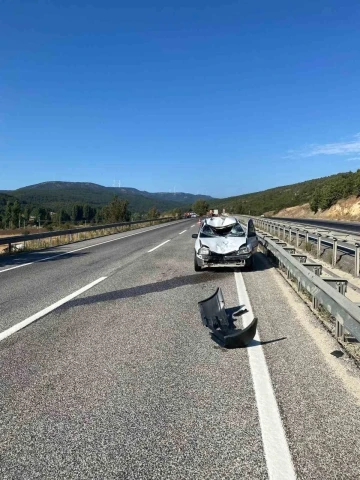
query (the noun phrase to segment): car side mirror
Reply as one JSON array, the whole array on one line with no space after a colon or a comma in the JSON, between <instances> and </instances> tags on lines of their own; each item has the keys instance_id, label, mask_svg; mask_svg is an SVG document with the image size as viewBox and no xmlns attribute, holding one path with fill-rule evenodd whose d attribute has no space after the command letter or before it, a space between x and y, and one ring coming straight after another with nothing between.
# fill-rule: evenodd
<instances>
[{"instance_id":1,"label":"car side mirror","mask_svg":"<svg viewBox=\"0 0 360 480\"><path fill-rule=\"evenodd\" d=\"M198 237L198 234L192 234L192 238L195 239Z\"/></svg>"}]
</instances>

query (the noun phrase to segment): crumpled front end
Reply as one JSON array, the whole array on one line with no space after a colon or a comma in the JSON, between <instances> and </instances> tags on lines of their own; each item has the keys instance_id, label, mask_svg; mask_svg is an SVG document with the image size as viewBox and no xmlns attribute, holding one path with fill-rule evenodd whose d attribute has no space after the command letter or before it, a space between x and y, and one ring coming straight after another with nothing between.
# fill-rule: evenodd
<instances>
[{"instance_id":1,"label":"crumpled front end","mask_svg":"<svg viewBox=\"0 0 360 480\"><path fill-rule=\"evenodd\" d=\"M198 266L209 267L245 267L251 263L252 252L251 251L239 253L239 251L230 252L225 254L216 253L209 250L208 253L197 253Z\"/></svg>"}]
</instances>

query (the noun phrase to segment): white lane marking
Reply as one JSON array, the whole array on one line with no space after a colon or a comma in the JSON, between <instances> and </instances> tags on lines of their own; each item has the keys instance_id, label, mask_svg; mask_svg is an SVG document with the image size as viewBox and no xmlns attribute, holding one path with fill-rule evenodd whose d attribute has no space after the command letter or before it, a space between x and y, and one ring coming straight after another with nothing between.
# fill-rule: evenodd
<instances>
[{"instance_id":1,"label":"white lane marking","mask_svg":"<svg viewBox=\"0 0 360 480\"><path fill-rule=\"evenodd\" d=\"M65 252L55 255L51 257L48 257L19 265L2 270L0 270L0 274L8 271L20 268L34 264L57 258L66 255L77 252L83 250L92 248L101 245L109 243L116 241L119 241L126 238L145 233L150 232L157 229L162 228L173 225L175 224L168 224L155 227L151 227L147 230L127 235L122 237L109 240L101 242L88 246ZM32 253L38 253L37 251Z\"/></svg>"},{"instance_id":2,"label":"white lane marking","mask_svg":"<svg viewBox=\"0 0 360 480\"><path fill-rule=\"evenodd\" d=\"M31 316L15 325L0 333L0 341L6 338L27 326L37 320L51 312L67 302L88 290L106 279L108 277L102 277L85 286L55 303L50 306Z\"/></svg>"},{"instance_id":3,"label":"white lane marking","mask_svg":"<svg viewBox=\"0 0 360 480\"><path fill-rule=\"evenodd\" d=\"M185 230L181 232L178 234L180 235L186 232L188 230Z\"/></svg>"},{"instance_id":4,"label":"white lane marking","mask_svg":"<svg viewBox=\"0 0 360 480\"><path fill-rule=\"evenodd\" d=\"M295 480L296 476L290 452L275 396L264 353L261 344L256 344L247 349L252 376L259 417L265 456L268 472L270 480ZM244 319L244 326L248 325L254 318L251 305L243 278L240 272L235 272L235 278L239 300L240 304L245 304L248 312L241 317ZM260 338L257 331L254 339L260 342Z\"/></svg>"},{"instance_id":5,"label":"white lane marking","mask_svg":"<svg viewBox=\"0 0 360 480\"><path fill-rule=\"evenodd\" d=\"M190 227L191 228L192 228L197 225L195 224Z\"/></svg>"},{"instance_id":6,"label":"white lane marking","mask_svg":"<svg viewBox=\"0 0 360 480\"><path fill-rule=\"evenodd\" d=\"M170 239L160 244L152 249L147 252L150 253L162 246L167 243L170 242Z\"/></svg>"}]
</instances>

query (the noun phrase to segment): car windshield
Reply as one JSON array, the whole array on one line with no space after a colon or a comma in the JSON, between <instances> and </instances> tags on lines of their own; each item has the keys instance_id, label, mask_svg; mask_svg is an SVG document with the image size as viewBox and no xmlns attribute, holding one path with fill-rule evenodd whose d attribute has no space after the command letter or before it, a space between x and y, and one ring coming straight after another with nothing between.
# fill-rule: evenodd
<instances>
[{"instance_id":1,"label":"car windshield","mask_svg":"<svg viewBox=\"0 0 360 480\"><path fill-rule=\"evenodd\" d=\"M200 233L200 237L241 237L245 236L245 232L240 224L231 225L231 226L219 229L214 228L207 224L205 224Z\"/></svg>"}]
</instances>

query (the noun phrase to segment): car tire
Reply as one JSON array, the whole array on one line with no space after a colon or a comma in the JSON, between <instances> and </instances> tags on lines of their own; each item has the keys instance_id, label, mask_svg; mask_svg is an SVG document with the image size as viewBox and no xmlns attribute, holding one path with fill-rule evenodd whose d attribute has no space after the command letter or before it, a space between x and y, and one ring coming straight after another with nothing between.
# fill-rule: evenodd
<instances>
[{"instance_id":1,"label":"car tire","mask_svg":"<svg viewBox=\"0 0 360 480\"><path fill-rule=\"evenodd\" d=\"M197 260L196 253L194 253L194 269L196 272L200 272L202 270L200 266L198 264Z\"/></svg>"}]
</instances>

